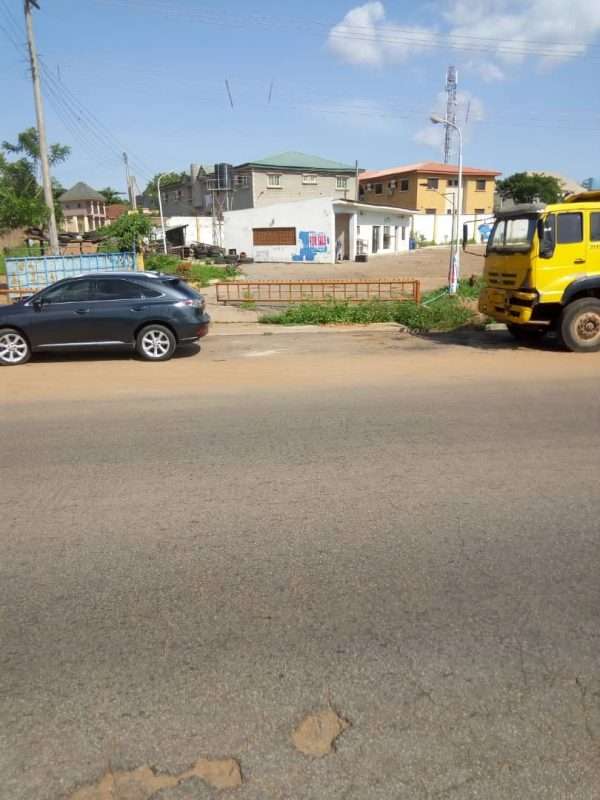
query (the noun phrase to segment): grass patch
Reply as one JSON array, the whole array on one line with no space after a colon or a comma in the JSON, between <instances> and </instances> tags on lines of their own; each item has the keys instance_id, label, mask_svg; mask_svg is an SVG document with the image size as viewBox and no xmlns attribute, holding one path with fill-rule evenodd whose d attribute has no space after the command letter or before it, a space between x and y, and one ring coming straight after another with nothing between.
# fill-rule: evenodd
<instances>
[{"instance_id":1,"label":"grass patch","mask_svg":"<svg viewBox=\"0 0 600 800\"><path fill-rule=\"evenodd\" d=\"M175 256L160 254L145 256L145 269L156 270L168 274L177 274L186 280L205 286L207 286L210 280L218 280L223 281L235 277L239 272L235 266L215 266L199 262L186 262Z\"/></svg>"},{"instance_id":2,"label":"grass patch","mask_svg":"<svg viewBox=\"0 0 600 800\"><path fill-rule=\"evenodd\" d=\"M475 320L475 312L464 304L461 298L443 295L429 305L417 304L411 301L401 302L385 302L377 300L354 304L347 303L305 304L292 306L280 313L261 317L260 322L270 324L291 325L314 324L365 324L381 322L396 322L418 332L453 330Z\"/></svg>"}]
</instances>

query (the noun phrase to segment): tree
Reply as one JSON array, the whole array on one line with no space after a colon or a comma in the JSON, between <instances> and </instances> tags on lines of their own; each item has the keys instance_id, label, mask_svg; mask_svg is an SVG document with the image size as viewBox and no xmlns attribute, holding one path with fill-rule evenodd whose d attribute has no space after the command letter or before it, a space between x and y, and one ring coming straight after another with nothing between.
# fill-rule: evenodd
<instances>
[{"instance_id":1,"label":"tree","mask_svg":"<svg viewBox=\"0 0 600 800\"><path fill-rule=\"evenodd\" d=\"M514 174L503 180L497 181L496 186L498 192L503 199L512 199L516 204L529 203L539 201L547 204L558 202L564 193L560 180L555 177L536 173L519 172Z\"/></svg>"},{"instance_id":2,"label":"tree","mask_svg":"<svg viewBox=\"0 0 600 800\"><path fill-rule=\"evenodd\" d=\"M144 194L153 197L158 197L157 186L158 179L162 173L161 185L161 189L170 185L177 184L187 177L187 173L185 172L178 172L158 173L149 181L144 191Z\"/></svg>"},{"instance_id":3,"label":"tree","mask_svg":"<svg viewBox=\"0 0 600 800\"><path fill-rule=\"evenodd\" d=\"M6 141L2 142L2 148L5 152L13 154L23 154L31 161L36 162L40 159L39 138L36 128L31 127L18 134L16 146ZM52 144L49 149L49 162L51 166L55 164L64 162L70 154L71 150L69 146L57 144Z\"/></svg>"},{"instance_id":4,"label":"tree","mask_svg":"<svg viewBox=\"0 0 600 800\"><path fill-rule=\"evenodd\" d=\"M39 155L39 141L35 128L29 128L18 135L16 144L2 142L0 154L0 232L22 227L44 226L47 221L49 213L44 201L42 189L37 180ZM50 160L52 164L62 163L68 156L71 149L67 146L55 144L50 147ZM53 190L57 219L61 219L62 209L56 201L63 189L57 181L53 181ZM9 160L6 154L22 156L16 160Z\"/></svg>"},{"instance_id":5,"label":"tree","mask_svg":"<svg viewBox=\"0 0 600 800\"><path fill-rule=\"evenodd\" d=\"M127 202L123 198L123 193L119 192L111 187L106 187L98 191L105 199L107 204L115 204Z\"/></svg>"},{"instance_id":6,"label":"tree","mask_svg":"<svg viewBox=\"0 0 600 800\"><path fill-rule=\"evenodd\" d=\"M114 223L101 229L101 233L102 239L114 241L120 251L130 251L134 248L139 249L142 243L143 238L148 236L151 232L153 227L152 223L148 216L140 212L125 214L117 219Z\"/></svg>"}]
</instances>

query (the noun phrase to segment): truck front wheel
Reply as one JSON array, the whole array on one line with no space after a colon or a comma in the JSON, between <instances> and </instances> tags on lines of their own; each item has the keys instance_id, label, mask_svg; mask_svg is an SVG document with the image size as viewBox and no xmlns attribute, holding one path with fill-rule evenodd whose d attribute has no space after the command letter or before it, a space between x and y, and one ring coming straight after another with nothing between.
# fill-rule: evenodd
<instances>
[{"instance_id":1,"label":"truck front wheel","mask_svg":"<svg viewBox=\"0 0 600 800\"><path fill-rule=\"evenodd\" d=\"M570 303L562 312L558 332L563 345L572 352L595 352L600 350L600 300L592 297L587 297Z\"/></svg>"}]
</instances>

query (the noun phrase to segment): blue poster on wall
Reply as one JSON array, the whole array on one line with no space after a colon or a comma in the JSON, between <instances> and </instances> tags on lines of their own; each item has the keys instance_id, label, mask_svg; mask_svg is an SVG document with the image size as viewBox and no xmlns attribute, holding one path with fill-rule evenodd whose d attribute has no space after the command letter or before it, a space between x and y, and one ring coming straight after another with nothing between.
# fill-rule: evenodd
<instances>
[{"instance_id":1,"label":"blue poster on wall","mask_svg":"<svg viewBox=\"0 0 600 800\"><path fill-rule=\"evenodd\" d=\"M301 245L299 252L291 257L293 261L314 261L318 253L327 253L329 250L329 237L324 232L306 231L300 231L298 235Z\"/></svg>"}]
</instances>

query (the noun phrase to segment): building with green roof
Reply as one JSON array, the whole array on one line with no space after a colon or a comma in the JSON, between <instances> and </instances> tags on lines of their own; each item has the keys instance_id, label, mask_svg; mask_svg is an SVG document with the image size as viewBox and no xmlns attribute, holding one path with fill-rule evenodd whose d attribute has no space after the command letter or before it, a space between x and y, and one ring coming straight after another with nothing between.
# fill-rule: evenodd
<instances>
[{"instance_id":1,"label":"building with green roof","mask_svg":"<svg viewBox=\"0 0 600 800\"><path fill-rule=\"evenodd\" d=\"M230 186L224 191L218 189L216 199L223 210L235 210L265 206L276 203L328 197L353 200L357 198L356 166L338 161L294 151L285 151L234 166L227 164L222 165L192 164L189 174L183 175L179 183L166 185L161 192L165 216L206 216L211 214L214 191L216 188L215 166L225 166L230 177Z\"/></svg>"},{"instance_id":2,"label":"building with green roof","mask_svg":"<svg viewBox=\"0 0 600 800\"><path fill-rule=\"evenodd\" d=\"M330 197L342 199L356 199L357 186L355 166L317 156L294 151L287 151L240 164L234 168L234 188L231 207L237 209L260 207L282 202L290 202L321 197Z\"/></svg>"}]
</instances>

